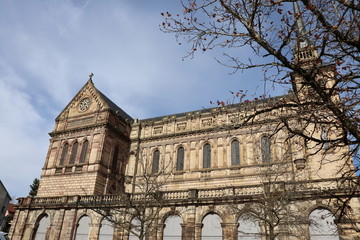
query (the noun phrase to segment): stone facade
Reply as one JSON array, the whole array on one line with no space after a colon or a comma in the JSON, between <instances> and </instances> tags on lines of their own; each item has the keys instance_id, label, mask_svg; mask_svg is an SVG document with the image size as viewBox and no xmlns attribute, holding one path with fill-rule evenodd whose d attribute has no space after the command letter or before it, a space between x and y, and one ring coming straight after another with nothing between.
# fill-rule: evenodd
<instances>
[{"instance_id":1,"label":"stone facade","mask_svg":"<svg viewBox=\"0 0 360 240\"><path fill-rule=\"evenodd\" d=\"M292 212L293 223L279 224L277 231L283 227L287 233L280 239L309 239L309 216L316 209L325 209L337 217L338 200L348 198L348 189L339 187L339 179L342 173L348 171L352 166L341 168L347 160L343 157L350 150L345 147L330 151L311 143L307 145L300 139L291 136L284 130L273 132L279 122L276 114L264 114L258 117L250 124L239 124L251 113L279 101L287 101L293 94L256 101L141 120L133 119L98 90L90 79L65 108L56 119L54 131L50 133L51 139L46 161L43 168L37 197L20 199L20 204L11 228L11 239L16 240L36 239L41 234L47 239L79 239L80 220L86 217L90 222L85 225L89 240L111 238L101 238L104 217L95 210L96 202L109 209L124 209L121 193L143 194L141 184L144 174L151 173L158 176L155 181L163 181L158 190L161 194L162 204L159 213L159 219L151 227L146 239L165 239L164 230L168 216L178 216L181 220L181 239L202 239L205 217L215 214L220 217L222 239L241 239L239 228L242 224L238 219L275 189L280 195L284 194L289 201L283 204L288 214ZM350 200L351 210L347 210L352 217L346 221L335 221L341 239L358 239L353 227L359 224L359 200L355 197ZM129 239L129 231L119 226L114 227L111 239ZM268 239L262 233L266 232L266 225L259 222L260 232L257 239ZM40 233L43 219L47 219L44 232ZM286 228L293 228L298 237L292 236ZM314 130L314 134L321 134L321 130Z\"/></svg>"}]
</instances>

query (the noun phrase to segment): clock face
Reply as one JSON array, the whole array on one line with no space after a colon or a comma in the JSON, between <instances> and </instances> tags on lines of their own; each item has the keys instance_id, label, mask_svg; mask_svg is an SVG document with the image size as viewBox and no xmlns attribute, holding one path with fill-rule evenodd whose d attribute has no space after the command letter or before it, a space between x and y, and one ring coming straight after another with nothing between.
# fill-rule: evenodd
<instances>
[{"instance_id":1,"label":"clock face","mask_svg":"<svg viewBox=\"0 0 360 240\"><path fill-rule=\"evenodd\" d=\"M87 110L88 110L89 106L90 108L91 101L89 97L84 97L86 98L83 98L80 102L78 106L78 110L81 112L83 112Z\"/></svg>"}]
</instances>

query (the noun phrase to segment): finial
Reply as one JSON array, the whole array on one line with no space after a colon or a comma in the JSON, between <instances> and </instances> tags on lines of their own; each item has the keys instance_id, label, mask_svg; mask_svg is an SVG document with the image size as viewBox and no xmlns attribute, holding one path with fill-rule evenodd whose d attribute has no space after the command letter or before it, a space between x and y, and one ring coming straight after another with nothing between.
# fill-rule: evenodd
<instances>
[{"instance_id":1,"label":"finial","mask_svg":"<svg viewBox=\"0 0 360 240\"><path fill-rule=\"evenodd\" d=\"M92 81L92 77L95 75L92 73L90 73L89 78L90 81Z\"/></svg>"}]
</instances>

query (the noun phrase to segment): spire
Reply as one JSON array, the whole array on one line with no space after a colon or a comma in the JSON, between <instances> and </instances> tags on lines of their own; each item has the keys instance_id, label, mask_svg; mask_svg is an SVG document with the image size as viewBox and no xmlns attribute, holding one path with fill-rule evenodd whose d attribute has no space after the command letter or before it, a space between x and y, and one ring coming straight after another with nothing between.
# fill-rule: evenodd
<instances>
[{"instance_id":1,"label":"spire","mask_svg":"<svg viewBox=\"0 0 360 240\"><path fill-rule=\"evenodd\" d=\"M297 41L296 39L295 59L297 63L308 63L318 58L318 53L316 48L311 42L308 37L304 23L301 11L297 1L293 1L294 16L295 26Z\"/></svg>"},{"instance_id":2,"label":"spire","mask_svg":"<svg viewBox=\"0 0 360 240\"><path fill-rule=\"evenodd\" d=\"M296 27L297 43L299 48L304 48L309 46L310 44L309 40L306 37L306 32L303 21L302 15L297 1L294 1L293 4L295 20Z\"/></svg>"}]
</instances>

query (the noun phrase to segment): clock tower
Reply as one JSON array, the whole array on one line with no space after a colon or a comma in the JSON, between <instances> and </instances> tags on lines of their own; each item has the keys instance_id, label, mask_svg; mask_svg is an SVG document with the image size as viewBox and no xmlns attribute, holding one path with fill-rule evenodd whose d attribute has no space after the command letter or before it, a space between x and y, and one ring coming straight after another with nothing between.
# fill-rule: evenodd
<instances>
[{"instance_id":1,"label":"clock tower","mask_svg":"<svg viewBox=\"0 0 360 240\"><path fill-rule=\"evenodd\" d=\"M124 175L126 162L128 158L130 142L129 135L130 134L132 118L96 88L92 81L92 74L87 82L64 109L56 119L54 130L50 134L50 144L45 164L42 170L40 184L37 196L42 197L72 195L91 195L115 193L123 190Z\"/></svg>"}]
</instances>

